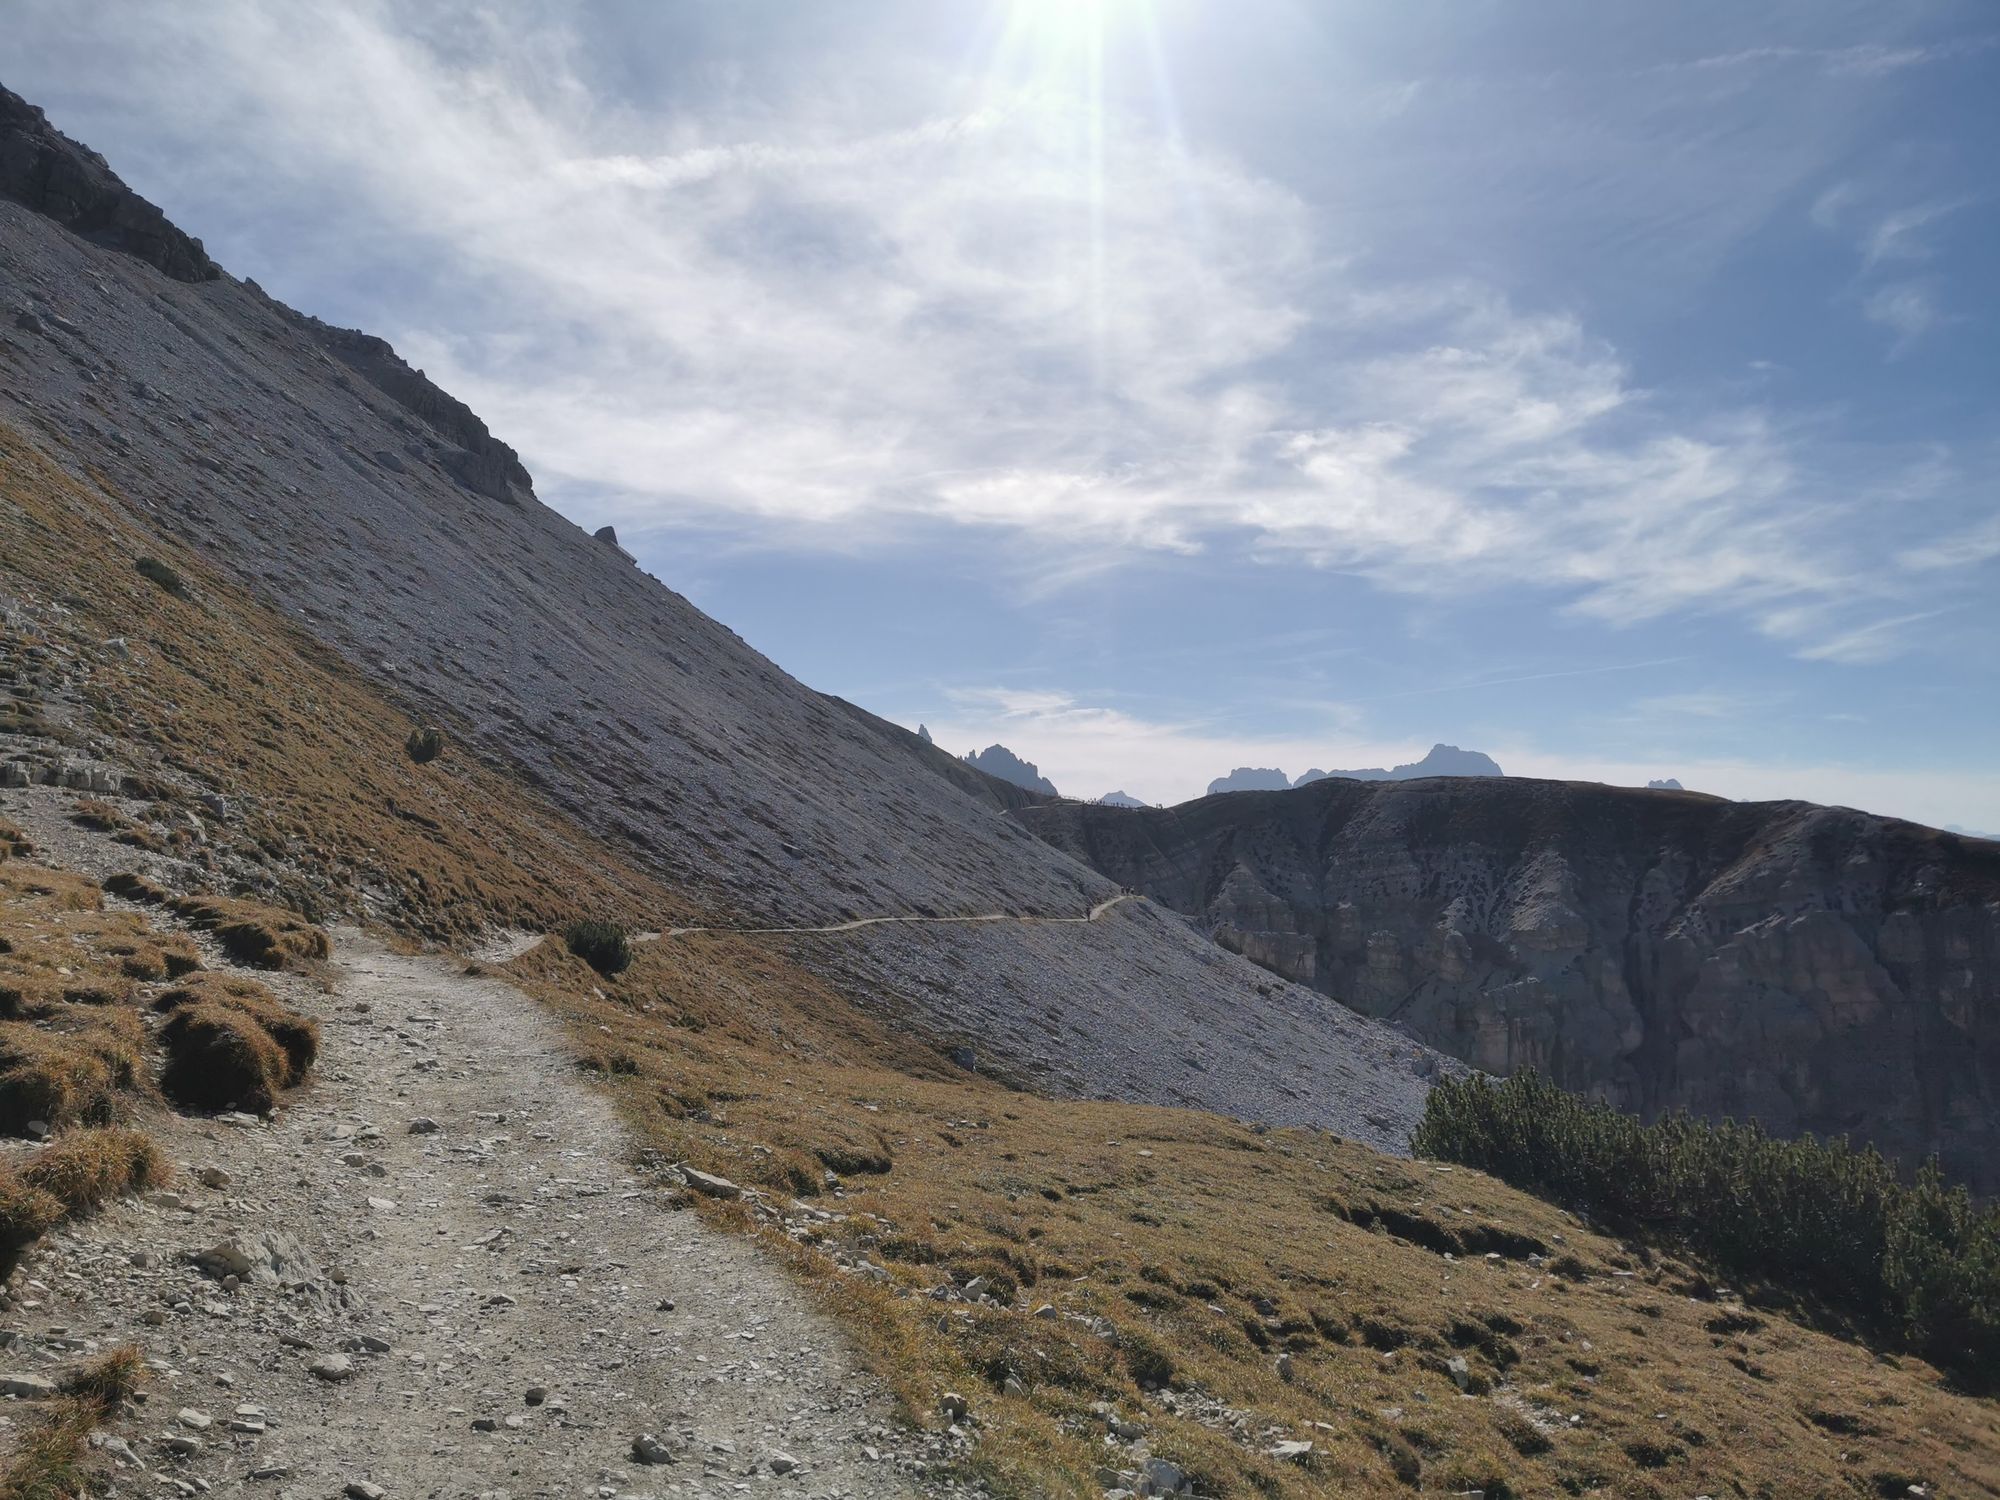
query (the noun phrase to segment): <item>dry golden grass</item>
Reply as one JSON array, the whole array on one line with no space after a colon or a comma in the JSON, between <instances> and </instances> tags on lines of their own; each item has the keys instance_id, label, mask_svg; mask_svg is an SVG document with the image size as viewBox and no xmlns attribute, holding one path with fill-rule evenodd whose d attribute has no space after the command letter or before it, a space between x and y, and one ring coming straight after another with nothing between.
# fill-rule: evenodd
<instances>
[{"instance_id":1,"label":"dry golden grass","mask_svg":"<svg viewBox=\"0 0 2000 1500\"><path fill-rule=\"evenodd\" d=\"M946 1388L970 1395L983 1430L980 1465L1011 1494L1095 1496L1097 1466L1119 1462L1090 1406L1108 1400L1215 1495L1367 1495L1484 1489L1488 1496L1899 1495L1914 1481L1947 1495L2000 1495L2000 1405L1954 1393L1932 1368L1815 1331L1773 1308L1718 1295L1697 1267L1595 1235L1556 1208L1471 1171L1396 1160L1310 1131L1268 1131L1189 1111L1037 1099L960 1072L751 939L700 938L639 946L632 970L608 983L550 943L508 966L513 976L569 1018L584 1065L614 1087L637 1127L671 1156L765 1190L772 1208L789 1213L794 1194L842 1216L796 1242L739 1204L701 1205L717 1221L759 1235L823 1293L912 1412L931 1415ZM1196 1390L1248 1415L1243 1431L1217 1430L1172 1409ZM1004 1306L940 1303L920 1294L980 1276ZM1316 1444L1305 1465L1265 1456L1280 1435ZM888 1284L837 1270L840 1259L884 1266ZM843 1197L817 1193L829 1167L842 1177ZM1466 1360L1467 1395L1447 1367Z\"/></svg>"},{"instance_id":2,"label":"dry golden grass","mask_svg":"<svg viewBox=\"0 0 2000 1500\"><path fill-rule=\"evenodd\" d=\"M168 1016L159 1036L168 1054L159 1084L168 1097L190 1108L269 1111L281 1091L303 1082L318 1054L318 1024L284 1006L266 988L249 979L204 973L163 993L154 1002L154 1009Z\"/></svg>"},{"instance_id":3,"label":"dry golden grass","mask_svg":"<svg viewBox=\"0 0 2000 1500\"><path fill-rule=\"evenodd\" d=\"M118 1195L158 1185L169 1173L164 1155L148 1137L130 1128L106 1127L67 1131L31 1156L15 1175L30 1189L48 1192L62 1203L66 1216L89 1211Z\"/></svg>"},{"instance_id":4,"label":"dry golden grass","mask_svg":"<svg viewBox=\"0 0 2000 1500\"><path fill-rule=\"evenodd\" d=\"M33 843L19 827L4 819L0 819L0 863L14 857L28 858L34 854Z\"/></svg>"},{"instance_id":5,"label":"dry golden grass","mask_svg":"<svg viewBox=\"0 0 2000 1500\"><path fill-rule=\"evenodd\" d=\"M135 1130L111 1127L67 1130L16 1168L0 1168L0 1271L10 1268L25 1248L61 1221L87 1213L118 1196L165 1182L169 1172L165 1158L149 1139Z\"/></svg>"},{"instance_id":6,"label":"dry golden grass","mask_svg":"<svg viewBox=\"0 0 2000 1500\"><path fill-rule=\"evenodd\" d=\"M197 930L212 934L234 962L266 969L304 968L325 960L331 952L326 931L290 911L251 901L204 895L167 897L166 907Z\"/></svg>"},{"instance_id":7,"label":"dry golden grass","mask_svg":"<svg viewBox=\"0 0 2000 1500\"><path fill-rule=\"evenodd\" d=\"M552 931L585 914L652 926L693 908L549 810L535 794L488 769L462 750L419 765L404 744L417 725L332 653L239 584L136 521L144 507L112 500L102 482L79 481L43 457L18 430L0 422L0 544L13 590L31 599L81 598L67 644L95 658L89 696L99 730L142 742L154 761L129 768L166 792L172 779L187 778L229 795L251 794L217 836L310 875L286 885L284 899L310 916L325 909L324 891L348 898L364 885L400 892L399 925L432 939L464 938L497 923ZM141 555L165 560L188 581L189 597L173 597L133 570ZM95 643L114 634L130 642L130 658L103 657Z\"/></svg>"},{"instance_id":8,"label":"dry golden grass","mask_svg":"<svg viewBox=\"0 0 2000 1500\"><path fill-rule=\"evenodd\" d=\"M22 1436L0 1476L0 1500L71 1500L87 1491L89 1482L84 1461L89 1434L141 1385L145 1367L139 1349L124 1345L79 1370L64 1382L64 1396L44 1406Z\"/></svg>"}]
</instances>

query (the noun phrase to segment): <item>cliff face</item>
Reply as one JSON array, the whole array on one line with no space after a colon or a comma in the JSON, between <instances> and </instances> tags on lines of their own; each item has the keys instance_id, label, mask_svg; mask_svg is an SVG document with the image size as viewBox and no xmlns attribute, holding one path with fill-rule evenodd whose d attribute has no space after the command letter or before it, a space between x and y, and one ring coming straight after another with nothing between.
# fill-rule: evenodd
<instances>
[{"instance_id":1,"label":"cliff face","mask_svg":"<svg viewBox=\"0 0 2000 1500\"><path fill-rule=\"evenodd\" d=\"M40 109L0 87L0 195L15 200L102 247L137 257L178 281L195 282L216 279L221 273L197 241L175 228L156 206L132 192L97 154L69 140L50 125Z\"/></svg>"},{"instance_id":2,"label":"cliff face","mask_svg":"<svg viewBox=\"0 0 2000 1500\"><path fill-rule=\"evenodd\" d=\"M1756 1117L1775 1133L1853 1134L1908 1162L1937 1151L1955 1176L2000 1191L2000 846L1853 811L1801 803L1738 804L1692 794L1508 778L1367 784L1334 780L1283 793L1240 793L1152 811L1058 804L1015 814L1039 834L1123 883L1192 916L1226 946L1495 1074L1530 1067L1648 1117L1681 1107L1706 1116Z\"/></svg>"}]
</instances>

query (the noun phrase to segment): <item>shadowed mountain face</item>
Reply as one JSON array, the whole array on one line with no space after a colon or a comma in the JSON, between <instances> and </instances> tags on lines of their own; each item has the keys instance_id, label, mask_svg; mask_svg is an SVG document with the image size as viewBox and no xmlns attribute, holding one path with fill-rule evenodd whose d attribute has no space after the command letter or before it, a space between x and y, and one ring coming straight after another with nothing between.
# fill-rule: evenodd
<instances>
[{"instance_id":1,"label":"shadowed mountain face","mask_svg":"<svg viewBox=\"0 0 2000 1500\"><path fill-rule=\"evenodd\" d=\"M965 756L966 763L985 774L1049 798L1058 795L1054 784L1040 774L1038 766L1023 759L1003 745L994 744L981 751Z\"/></svg>"},{"instance_id":2,"label":"shadowed mountain face","mask_svg":"<svg viewBox=\"0 0 2000 1500\"><path fill-rule=\"evenodd\" d=\"M1498 763L1485 753L1440 743L1435 745L1421 760L1392 767L1326 771L1315 768L1304 773L1292 784L1299 787L1331 777L1367 781L1410 780L1441 776L1483 776L1498 777L1504 774Z\"/></svg>"},{"instance_id":3,"label":"shadowed mountain face","mask_svg":"<svg viewBox=\"0 0 2000 1500\"><path fill-rule=\"evenodd\" d=\"M1229 948L1496 1074L1532 1067L1649 1117L1680 1107L1708 1116L1756 1117L1777 1134L1852 1132L1910 1163L1935 1150L1951 1172L1987 1191L2000 1190L2000 847L1858 812L1794 802L1743 804L1692 794L1507 778L1369 784L1334 780L1283 793L1243 793L1149 811L1052 804L1016 814L1046 840L1196 920Z\"/></svg>"},{"instance_id":4,"label":"shadowed mountain face","mask_svg":"<svg viewBox=\"0 0 2000 1500\"><path fill-rule=\"evenodd\" d=\"M859 916L997 913L1076 916L1117 892L1101 875L1033 838L1004 814L1035 799L870 714L807 688L602 542L539 503L521 460L472 413L374 338L317 323L216 269L186 236L22 101L0 90L0 423L100 490L129 522L103 545L142 552L154 535L172 538L297 622L413 716L443 726L456 750L513 779L726 922L811 926ZM1438 1061L1421 1047L1217 950L1183 920L1131 903L1099 922L1029 940L1027 924L865 931L825 942L824 967L926 1030L980 1043L995 1068L1064 1092L1123 1094L1332 1129L1375 1144L1402 1145ZM9 527L22 520L0 512L0 595Z\"/></svg>"}]
</instances>

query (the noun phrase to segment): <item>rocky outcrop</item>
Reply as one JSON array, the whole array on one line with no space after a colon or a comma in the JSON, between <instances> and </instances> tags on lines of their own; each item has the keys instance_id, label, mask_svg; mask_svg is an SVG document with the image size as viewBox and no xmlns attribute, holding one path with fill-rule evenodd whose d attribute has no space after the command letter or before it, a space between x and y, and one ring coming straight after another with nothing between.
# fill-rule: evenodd
<instances>
[{"instance_id":1,"label":"rocky outcrop","mask_svg":"<svg viewBox=\"0 0 2000 1500\"><path fill-rule=\"evenodd\" d=\"M493 436L484 421L465 404L430 381L424 372L406 364L387 341L357 330L343 329L275 303L271 304L299 325L319 346L457 449L445 466L463 487L501 503L515 506L534 501L532 479L513 448Z\"/></svg>"},{"instance_id":2,"label":"rocky outcrop","mask_svg":"<svg viewBox=\"0 0 2000 1500\"><path fill-rule=\"evenodd\" d=\"M1054 784L1040 774L1038 766L1023 759L1003 745L994 744L981 751L964 756L966 763L987 774L1025 789L1050 797L1059 795Z\"/></svg>"},{"instance_id":3,"label":"rocky outcrop","mask_svg":"<svg viewBox=\"0 0 2000 1500\"><path fill-rule=\"evenodd\" d=\"M1139 812L1057 804L1017 813L1033 830L1120 882L1192 916L1225 946L1495 1074L1531 1067L1649 1118L1674 1109L1759 1120L1776 1133L1854 1134L1908 1163L1936 1151L1954 1176L2000 1191L2000 847L1860 812L1801 803L1734 803L1701 795L1511 778L1366 784L1334 779L1288 793L1252 793Z\"/></svg>"},{"instance_id":4,"label":"rocky outcrop","mask_svg":"<svg viewBox=\"0 0 2000 1500\"><path fill-rule=\"evenodd\" d=\"M0 195L19 202L95 244L143 260L179 282L216 280L222 274L198 241L176 229L156 206L130 190L98 154L51 127L42 110L0 87Z\"/></svg>"}]
</instances>

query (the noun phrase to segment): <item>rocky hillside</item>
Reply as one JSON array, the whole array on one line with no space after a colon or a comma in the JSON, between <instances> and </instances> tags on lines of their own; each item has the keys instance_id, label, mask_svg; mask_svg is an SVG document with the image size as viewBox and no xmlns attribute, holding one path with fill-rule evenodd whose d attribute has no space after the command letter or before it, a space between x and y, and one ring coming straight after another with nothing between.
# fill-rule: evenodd
<instances>
[{"instance_id":1,"label":"rocky hillside","mask_svg":"<svg viewBox=\"0 0 2000 1500\"><path fill-rule=\"evenodd\" d=\"M1649 1117L1681 1107L1706 1116L1756 1117L1774 1132L1853 1133L1909 1162L1936 1151L1952 1173L1992 1192L2000 1179L2000 847L1846 809L1791 802L1741 805L1695 794L1510 778L1365 784L1337 779L1282 793L1240 793L1152 811L1055 804L1017 814L1046 840L1199 922L1225 946L1495 1074L1531 1067Z\"/></svg>"},{"instance_id":2,"label":"rocky hillside","mask_svg":"<svg viewBox=\"0 0 2000 1500\"><path fill-rule=\"evenodd\" d=\"M0 518L0 554L25 559L98 505L107 517L64 539L70 555L140 554L182 549L209 591L237 590L297 627L407 714L432 723L505 786L542 800L713 921L799 927L883 914L1077 915L1117 892L1102 876L1031 837L1002 812L1025 797L901 730L801 684L620 554L539 502L518 456L474 415L376 338L328 326L223 273L92 154L11 95L0 101L0 437L19 476L46 461L79 490L63 498L38 480ZM1157 913L1093 925L1090 943L1049 940L1030 962L988 963L994 934L939 927L919 951L879 928L847 934L836 957L845 981L931 1030L972 1036L985 1060L1017 1077L1099 1094L1141 1078L1161 1097L1332 1128L1389 1146L1407 1137L1435 1061L1415 1046L1215 950L1186 924ZM1225 1018L1266 1005L1294 1035L1281 1053L1238 1043ZM8 573L10 602L26 610L60 609L63 582ZM1194 1026L1211 1044L1161 1057L1149 1038L1160 1026ZM276 790L217 766L219 797ZM336 912L367 895L358 881L322 896ZM999 1039L1027 1033L1034 1046L1009 1058Z\"/></svg>"}]
</instances>

